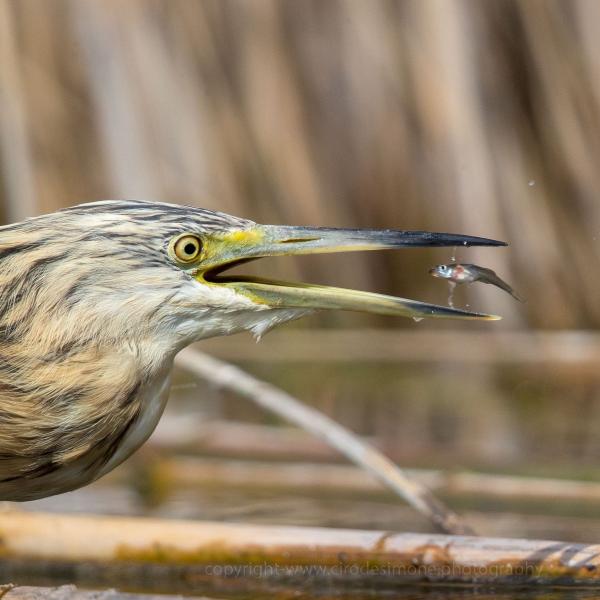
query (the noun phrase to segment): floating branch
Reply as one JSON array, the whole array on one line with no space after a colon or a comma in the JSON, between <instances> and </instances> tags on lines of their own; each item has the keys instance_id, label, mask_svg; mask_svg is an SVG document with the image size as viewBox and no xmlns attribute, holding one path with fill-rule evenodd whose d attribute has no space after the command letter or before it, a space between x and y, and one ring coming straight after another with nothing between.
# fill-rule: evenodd
<instances>
[{"instance_id":1,"label":"floating branch","mask_svg":"<svg viewBox=\"0 0 600 600\"><path fill-rule=\"evenodd\" d=\"M386 485L427 518L442 532L457 534L469 534L473 532L457 514L449 509L420 484L410 479L391 461L377 450L341 425L317 410L302 403L285 392L250 375L246 372L232 365L199 352L188 347L180 353L175 361L177 365L218 386L228 388L252 400L267 410L323 439L352 461L366 470Z\"/></svg>"},{"instance_id":2,"label":"floating branch","mask_svg":"<svg viewBox=\"0 0 600 600\"><path fill-rule=\"evenodd\" d=\"M8 586L0 586L0 597L3 600L183 600L183 596L156 595L127 593L120 592L113 589L98 591L81 590L73 585L65 585L57 587ZM207 597L200 600L210 600ZM193 598L188 598L188 600L193 600Z\"/></svg>"},{"instance_id":3,"label":"floating branch","mask_svg":"<svg viewBox=\"0 0 600 600\"><path fill-rule=\"evenodd\" d=\"M139 575L155 584L197 582L229 584L247 590L285 580L321 586L325 583L351 584L354 588L377 584L379 589L409 582L520 584L600 585L600 546L546 541L419 534L320 528L266 526L137 518L70 516L8 510L0 514L0 537L2 541L1 577L50 576L54 570L75 569L90 581L110 578L113 586L124 577L130 582Z\"/></svg>"},{"instance_id":4,"label":"floating branch","mask_svg":"<svg viewBox=\"0 0 600 600\"><path fill-rule=\"evenodd\" d=\"M161 473L175 486L196 486L209 485L281 488L298 490L317 489L331 492L342 491L357 493L382 493L382 482L365 478L363 470L347 465L298 462L274 462L178 456L155 460L147 467ZM497 499L518 500L581 502L600 502L600 484L596 482L464 472L450 472L420 469L410 469L405 472L414 481L446 495L474 495ZM109 476L111 482L121 477L124 482L131 480L131 470L125 469L119 474Z\"/></svg>"}]
</instances>

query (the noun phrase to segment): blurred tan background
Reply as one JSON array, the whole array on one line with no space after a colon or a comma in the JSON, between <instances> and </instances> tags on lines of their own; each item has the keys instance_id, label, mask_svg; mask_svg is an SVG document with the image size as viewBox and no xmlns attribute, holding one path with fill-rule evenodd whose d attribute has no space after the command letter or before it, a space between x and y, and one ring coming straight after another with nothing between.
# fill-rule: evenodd
<instances>
[{"instance_id":1,"label":"blurred tan background","mask_svg":"<svg viewBox=\"0 0 600 600\"><path fill-rule=\"evenodd\" d=\"M522 307L498 290L479 285L459 295L458 302L506 315L501 327L590 328L600 324L600 168L600 3L595 0L395 0L0 0L0 202L4 222L73 204L105 198L146 198L215 208L264 222L447 230L510 240L511 250L469 250L458 257L493 267L530 300ZM430 264L450 259L448 252L405 251L402 256L378 255L275 261L270 272L446 302L446 285L425 274Z\"/></svg>"},{"instance_id":2,"label":"blurred tan background","mask_svg":"<svg viewBox=\"0 0 600 600\"><path fill-rule=\"evenodd\" d=\"M529 300L522 305L492 286L475 285L457 292L456 304L504 315L501 323L416 322L352 315L321 315L271 333L258 347L247 337L207 342L204 347L287 389L370 439L401 464L600 479L600 378L600 338L589 331L544 337L540 330L595 330L600 321L600 1L587 0L0 0L0 218L6 222L86 201L110 198L142 198L203 206L270 223L441 230L500 238L512 243L509 249L459 249L458 258L492 267ZM91 487L43 506L80 509L97 497L96 509L214 518L385 527L394 498L367 506L324 497L320 490L303 504L296 490L285 496L261 492L253 505L245 492L194 487L194 499L181 500L171 488L169 501L134 503L130 487L106 488L103 480ZM182 415L206 456L279 459L287 441L274 433L281 423L232 395L219 393L180 372L164 422L180 437ZM427 268L450 259L453 249L424 250L262 261L258 268L272 275L374 290L441 303L448 301L447 285L428 276ZM554 520L555 532L544 522L544 535L576 539L600 535L600 512L590 510L594 526ZM294 457L316 461L310 439ZM520 535L532 522L525 517L512 523ZM262 443L279 439L266 454ZM547 511L547 502L525 511ZM471 494L466 504L482 509Z\"/></svg>"}]
</instances>

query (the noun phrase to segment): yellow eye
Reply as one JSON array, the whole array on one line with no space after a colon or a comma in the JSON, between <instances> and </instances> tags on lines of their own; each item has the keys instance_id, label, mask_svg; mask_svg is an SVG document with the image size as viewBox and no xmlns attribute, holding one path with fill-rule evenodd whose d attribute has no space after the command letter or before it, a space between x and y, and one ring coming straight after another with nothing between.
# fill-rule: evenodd
<instances>
[{"instance_id":1,"label":"yellow eye","mask_svg":"<svg viewBox=\"0 0 600 600\"><path fill-rule=\"evenodd\" d=\"M176 239L173 245L173 251L177 260L183 263L188 263L197 259L202 249L202 241L197 236L189 234L185 234Z\"/></svg>"}]
</instances>

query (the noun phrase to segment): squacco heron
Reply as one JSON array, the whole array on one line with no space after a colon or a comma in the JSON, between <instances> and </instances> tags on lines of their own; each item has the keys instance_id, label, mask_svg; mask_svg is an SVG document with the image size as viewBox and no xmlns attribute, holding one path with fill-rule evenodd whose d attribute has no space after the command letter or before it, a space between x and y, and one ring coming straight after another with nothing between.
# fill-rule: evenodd
<instances>
[{"instance_id":1,"label":"squacco heron","mask_svg":"<svg viewBox=\"0 0 600 600\"><path fill-rule=\"evenodd\" d=\"M208 210L160 203L125 201L104 201L74 207L0 228L0 500L25 501L69 491L89 483L110 471L142 445L157 425L168 396L173 358L182 348L204 338L227 335L246 330L258 336L277 325L319 310L350 310L397 316L493 319L489 316L390 296L330 287L227 275L228 268L259 257L423 246L504 245L493 240L453 234L386 230L352 230L266 225Z\"/></svg>"}]
</instances>

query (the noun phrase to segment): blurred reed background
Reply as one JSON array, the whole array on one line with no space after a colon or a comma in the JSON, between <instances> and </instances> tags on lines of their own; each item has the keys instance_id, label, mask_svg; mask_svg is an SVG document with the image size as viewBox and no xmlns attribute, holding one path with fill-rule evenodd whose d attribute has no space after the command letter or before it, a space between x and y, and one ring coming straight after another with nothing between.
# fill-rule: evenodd
<instances>
[{"instance_id":1,"label":"blurred reed background","mask_svg":"<svg viewBox=\"0 0 600 600\"><path fill-rule=\"evenodd\" d=\"M494 268L529 300L523 306L492 286L475 285L458 293L457 302L504 315L502 323L483 325L487 334L509 329L596 329L600 321L600 1L591 0L0 0L0 200L2 220L9 221L68 205L105 198L145 198L203 206L271 223L443 230L494 237L512 242L511 249L459 249L459 257ZM259 357L269 338L249 354L246 366L322 408L356 430L371 436L403 463L452 465L541 463L595 464L599 452L600 386L595 368L581 378L578 369L495 368L494 362L448 366L441 361L416 370L404 365L345 362L299 367L323 359L316 341L303 359L275 364ZM264 261L260 268L274 275L381 291L445 304L447 285L429 278L427 267L450 259L450 249ZM468 332L477 325L377 319L351 315L322 315L298 326L407 327L414 330L456 327ZM241 401L213 402L205 389L205 412L216 419L262 420ZM353 347L366 348L376 338L359 334ZM459 342L447 346L448 354L461 357ZM197 397L198 390L174 393L178 396ZM293 325L285 333L293 345Z\"/></svg>"},{"instance_id":2,"label":"blurred reed background","mask_svg":"<svg viewBox=\"0 0 600 600\"><path fill-rule=\"evenodd\" d=\"M463 256L496 268L530 300L524 307L485 286L473 286L464 297L479 308L504 313L504 327L584 328L600 325L600 217L598 157L600 153L600 5L596 0L488 0L277 0L0 0L0 192L3 220L13 220L68 205L104 198L148 198L205 206L267 222L306 224L440 229L498 237L512 242L510 251L471 250ZM444 302L446 287L424 273L435 255L409 250L403 257L377 255L297 261L293 275ZM291 274L290 261L274 261L272 270ZM449 251L434 257L447 261Z\"/></svg>"}]
</instances>

